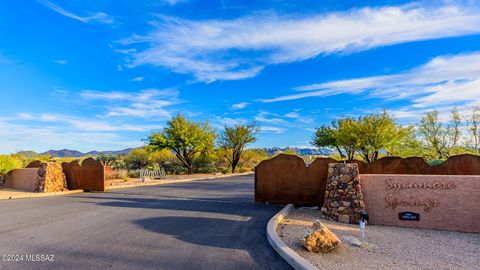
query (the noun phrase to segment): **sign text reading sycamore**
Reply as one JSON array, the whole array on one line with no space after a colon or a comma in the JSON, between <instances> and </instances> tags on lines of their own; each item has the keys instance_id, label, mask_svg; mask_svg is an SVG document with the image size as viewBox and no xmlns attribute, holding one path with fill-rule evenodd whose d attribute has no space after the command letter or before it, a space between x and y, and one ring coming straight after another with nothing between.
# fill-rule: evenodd
<instances>
[{"instance_id":1,"label":"sign text reading sycamore","mask_svg":"<svg viewBox=\"0 0 480 270\"><path fill-rule=\"evenodd\" d=\"M385 188L393 193L386 195L385 200L387 204L385 208L390 208L394 209L398 206L423 207L424 211L427 212L431 211L431 209L439 205L438 199L427 197L417 198L419 197L410 197L406 199L402 199L397 196L403 191L414 190L447 190L456 188L455 183L451 182L420 182L414 181L406 183L399 182L395 182L391 176L386 179L387 188Z\"/></svg>"}]
</instances>

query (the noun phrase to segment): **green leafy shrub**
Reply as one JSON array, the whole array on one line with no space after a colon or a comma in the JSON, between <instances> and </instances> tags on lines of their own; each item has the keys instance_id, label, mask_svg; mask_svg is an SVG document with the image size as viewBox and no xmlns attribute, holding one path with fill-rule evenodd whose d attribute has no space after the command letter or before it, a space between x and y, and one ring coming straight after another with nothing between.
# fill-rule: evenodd
<instances>
[{"instance_id":1,"label":"green leafy shrub","mask_svg":"<svg viewBox=\"0 0 480 270\"><path fill-rule=\"evenodd\" d=\"M14 169L23 167L22 161L20 159L10 156L3 155L1 156L0 157L0 176L2 176L6 174L10 171Z\"/></svg>"},{"instance_id":2,"label":"green leafy shrub","mask_svg":"<svg viewBox=\"0 0 480 270\"><path fill-rule=\"evenodd\" d=\"M445 162L445 160L437 159L433 160L428 160L426 161L429 166L434 166L439 165Z\"/></svg>"}]
</instances>

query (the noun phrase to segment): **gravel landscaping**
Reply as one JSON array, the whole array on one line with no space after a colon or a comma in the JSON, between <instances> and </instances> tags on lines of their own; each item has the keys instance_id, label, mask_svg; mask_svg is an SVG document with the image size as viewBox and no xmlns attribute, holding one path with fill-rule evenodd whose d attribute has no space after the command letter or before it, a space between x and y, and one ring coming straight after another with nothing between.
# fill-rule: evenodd
<instances>
[{"instance_id":1,"label":"gravel landscaping","mask_svg":"<svg viewBox=\"0 0 480 270\"><path fill-rule=\"evenodd\" d=\"M337 248L328 254L309 253L301 244L301 238L306 230L312 225L312 220L319 219L320 211L311 209L296 209L287 217L283 221L278 228L278 232L282 240L295 251L320 269L413 269L479 269L480 247L480 234L435 230L372 225L367 226L365 242L361 247L352 245L352 240L359 236L359 230L358 225L353 225L324 220L320 220L325 225L342 240L342 244Z\"/></svg>"}]
</instances>

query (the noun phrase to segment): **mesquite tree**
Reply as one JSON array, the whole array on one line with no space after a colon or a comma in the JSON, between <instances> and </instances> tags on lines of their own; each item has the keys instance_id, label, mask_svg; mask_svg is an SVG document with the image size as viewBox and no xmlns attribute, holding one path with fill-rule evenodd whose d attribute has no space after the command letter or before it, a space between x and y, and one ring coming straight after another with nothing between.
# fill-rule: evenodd
<instances>
[{"instance_id":1,"label":"mesquite tree","mask_svg":"<svg viewBox=\"0 0 480 270\"><path fill-rule=\"evenodd\" d=\"M458 147L461 136L461 132L460 128L461 122L461 118L456 108L451 113L451 118L450 123L446 124L442 123L438 118L438 111L427 112L421 120L419 130L425 144L425 148L431 151L430 157L436 159L445 159L451 156L454 148Z\"/></svg>"},{"instance_id":2,"label":"mesquite tree","mask_svg":"<svg viewBox=\"0 0 480 270\"><path fill-rule=\"evenodd\" d=\"M155 150L170 149L186 168L189 174L193 174L194 164L194 159L198 154L212 151L216 135L214 131L207 122L196 122L188 120L184 116L179 114L168 122L166 127L161 131L152 133L147 140L149 144L149 148Z\"/></svg>"},{"instance_id":3,"label":"mesquite tree","mask_svg":"<svg viewBox=\"0 0 480 270\"><path fill-rule=\"evenodd\" d=\"M223 149L226 158L231 167L231 172L234 173L239 162L242 154L247 144L252 143L256 141L255 135L259 130L255 123L245 125L236 125L232 127L228 127L226 126L220 135L219 140L219 147Z\"/></svg>"},{"instance_id":4,"label":"mesquite tree","mask_svg":"<svg viewBox=\"0 0 480 270\"><path fill-rule=\"evenodd\" d=\"M369 163L378 159L381 151L389 152L407 138L411 132L411 127L403 127L395 123L394 119L385 112L381 114L373 114L356 118L356 119L348 117L334 121L331 126L323 126L317 129L313 139L312 144L318 147L329 147L336 148L342 156L346 154L347 160L353 160L355 152L359 154L365 162Z\"/></svg>"}]
</instances>

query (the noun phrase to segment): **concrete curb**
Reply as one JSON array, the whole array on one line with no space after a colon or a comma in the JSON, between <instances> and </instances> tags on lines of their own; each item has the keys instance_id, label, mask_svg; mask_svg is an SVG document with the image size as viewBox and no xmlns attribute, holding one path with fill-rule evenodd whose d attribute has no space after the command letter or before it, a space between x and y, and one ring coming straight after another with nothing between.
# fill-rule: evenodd
<instances>
[{"instance_id":1,"label":"concrete curb","mask_svg":"<svg viewBox=\"0 0 480 270\"><path fill-rule=\"evenodd\" d=\"M149 183L145 183L133 185L124 185L110 186L106 186L105 189L106 191L111 190L129 188L139 187L150 186L154 186L166 184L178 183L185 182L189 182L203 180L211 180L228 177L236 176L249 175L254 173L252 172L249 172L245 173L241 173L225 175L216 175L208 177L196 178L190 178L175 180L155 180L159 182Z\"/></svg>"},{"instance_id":2,"label":"concrete curb","mask_svg":"<svg viewBox=\"0 0 480 270\"><path fill-rule=\"evenodd\" d=\"M319 270L317 268L290 248L282 241L278 235L276 230L281 221L294 209L293 204L289 204L286 206L273 217L270 220L267 225L266 232L268 241L275 251L292 267L297 270Z\"/></svg>"},{"instance_id":3,"label":"concrete curb","mask_svg":"<svg viewBox=\"0 0 480 270\"><path fill-rule=\"evenodd\" d=\"M38 198L56 196L68 195L72 194L83 193L84 191L80 189L76 190L71 190L59 192L48 192L42 193L28 192L24 192L5 190L0 190L0 200L22 199L33 198Z\"/></svg>"}]
</instances>

